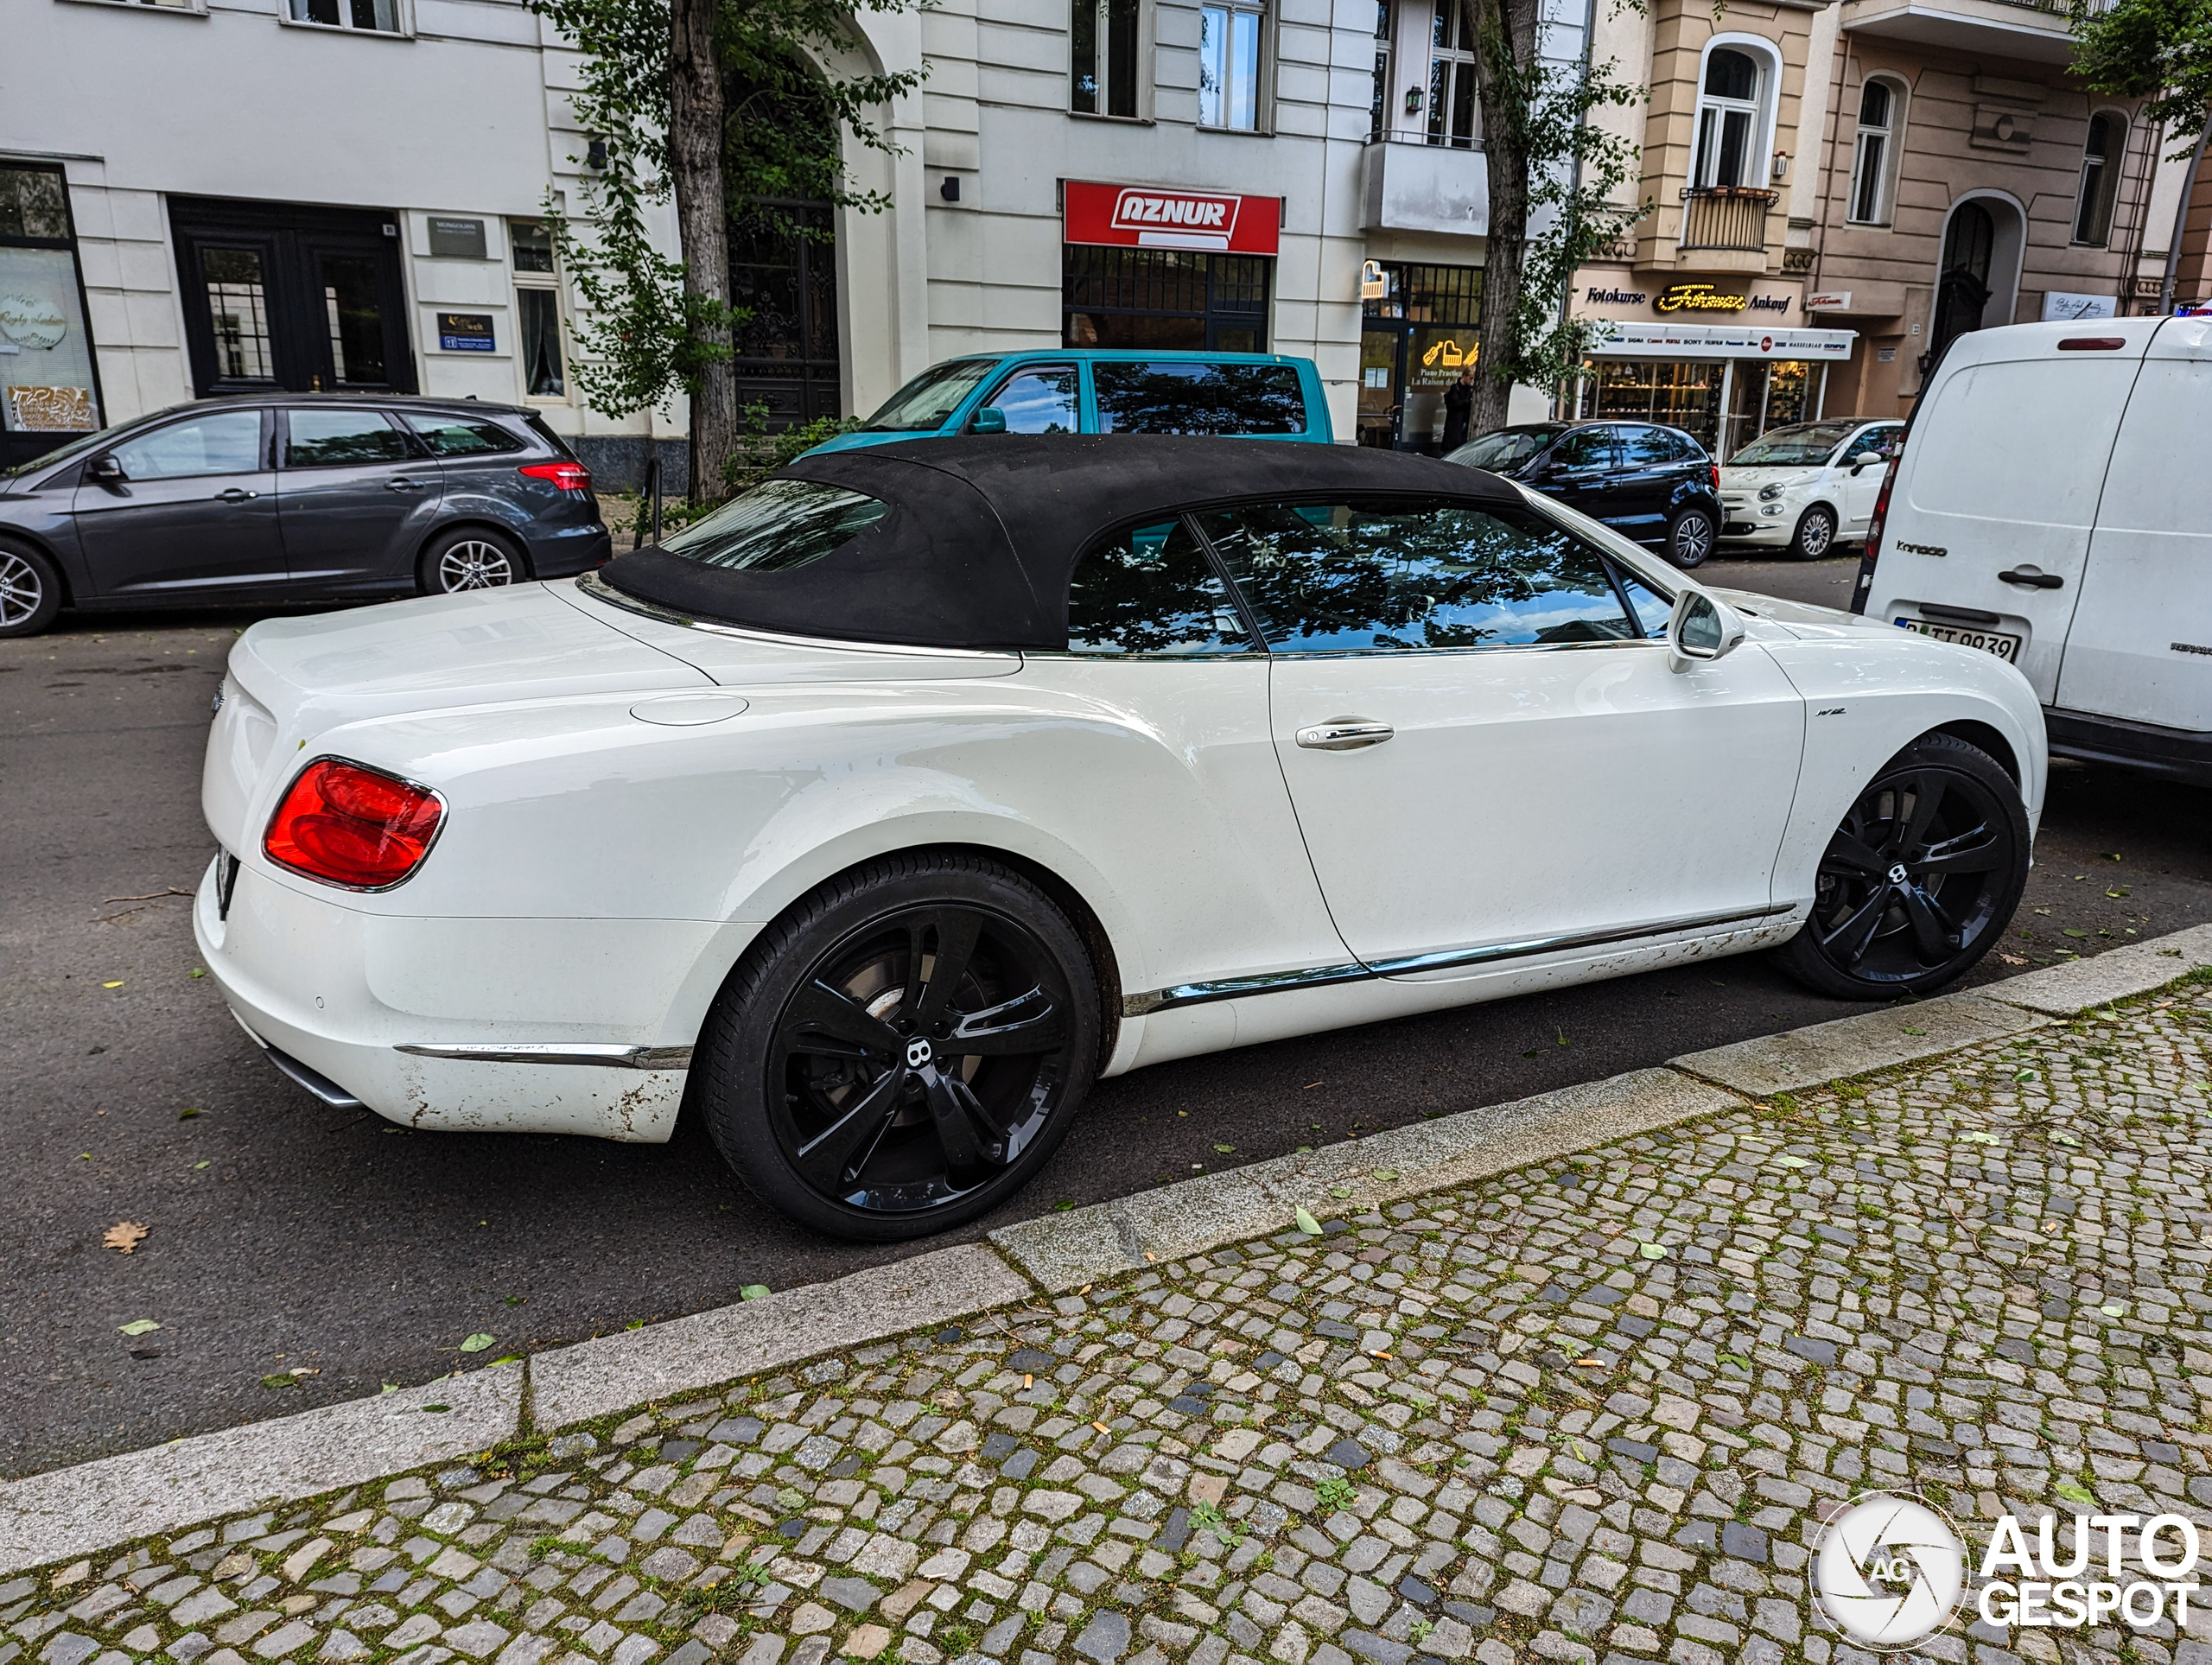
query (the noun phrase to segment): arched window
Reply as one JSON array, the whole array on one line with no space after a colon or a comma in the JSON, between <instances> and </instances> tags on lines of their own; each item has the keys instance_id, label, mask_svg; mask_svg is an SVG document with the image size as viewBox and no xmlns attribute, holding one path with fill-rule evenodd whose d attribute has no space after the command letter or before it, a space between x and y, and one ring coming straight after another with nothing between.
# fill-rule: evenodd
<instances>
[{"instance_id":1,"label":"arched window","mask_svg":"<svg viewBox=\"0 0 2212 1665\"><path fill-rule=\"evenodd\" d=\"M1767 76L1764 66L1749 52L1730 46L1714 46L1707 56L1698 105L1696 149L1692 183L1700 187L1760 185L1763 168L1763 102Z\"/></svg>"},{"instance_id":2,"label":"arched window","mask_svg":"<svg viewBox=\"0 0 2212 1665\"><path fill-rule=\"evenodd\" d=\"M1866 79L1861 92L1848 218L1853 222L1872 225L1889 225L1893 216L1893 182L1897 156L1901 148L1904 88L1885 78Z\"/></svg>"},{"instance_id":3,"label":"arched window","mask_svg":"<svg viewBox=\"0 0 2212 1665\"><path fill-rule=\"evenodd\" d=\"M2126 119L2115 112L2100 111L2090 118L2082 163L2073 237L2075 244L2103 246L2108 239L2114 189L2120 162L2126 148L2127 132Z\"/></svg>"}]
</instances>

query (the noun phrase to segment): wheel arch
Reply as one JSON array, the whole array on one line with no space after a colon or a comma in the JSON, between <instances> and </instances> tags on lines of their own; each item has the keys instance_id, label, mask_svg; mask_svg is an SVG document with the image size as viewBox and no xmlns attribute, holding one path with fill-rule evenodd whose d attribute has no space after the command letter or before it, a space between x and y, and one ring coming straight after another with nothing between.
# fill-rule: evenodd
<instances>
[{"instance_id":1,"label":"wheel arch","mask_svg":"<svg viewBox=\"0 0 2212 1665\"><path fill-rule=\"evenodd\" d=\"M41 556L56 572L61 588L61 607L73 609L79 604L68 564L59 551L47 540L13 526L0 527L0 546L13 544L21 546Z\"/></svg>"},{"instance_id":2,"label":"wheel arch","mask_svg":"<svg viewBox=\"0 0 2212 1665\"><path fill-rule=\"evenodd\" d=\"M2009 740L1995 726L1973 720L1962 719L1942 724L1917 739L1932 734L1948 735L1984 752L1999 765L2016 786L2023 785L2023 772L2019 759Z\"/></svg>"},{"instance_id":3,"label":"wheel arch","mask_svg":"<svg viewBox=\"0 0 2212 1665\"><path fill-rule=\"evenodd\" d=\"M471 512L436 524L426 532L417 544L412 559L416 575L419 582L423 562L435 542L455 531L477 531L493 532L514 546L524 568L524 582L534 580L535 573L528 540L511 527L489 516Z\"/></svg>"}]
</instances>

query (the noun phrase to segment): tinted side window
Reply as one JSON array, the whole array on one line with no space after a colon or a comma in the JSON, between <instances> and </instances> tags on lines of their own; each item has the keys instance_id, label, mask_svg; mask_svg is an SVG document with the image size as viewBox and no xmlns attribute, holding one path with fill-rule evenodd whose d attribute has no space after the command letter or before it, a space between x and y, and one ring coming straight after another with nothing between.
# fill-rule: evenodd
<instances>
[{"instance_id":1,"label":"tinted side window","mask_svg":"<svg viewBox=\"0 0 2212 1665\"><path fill-rule=\"evenodd\" d=\"M1630 575L1623 570L1619 575L1621 582L1643 635L1650 639L1664 639L1671 615L1669 602Z\"/></svg>"},{"instance_id":2,"label":"tinted side window","mask_svg":"<svg viewBox=\"0 0 2212 1665\"><path fill-rule=\"evenodd\" d=\"M524 448L524 442L510 430L490 419L408 414L402 418L435 456L447 457L518 451Z\"/></svg>"},{"instance_id":3,"label":"tinted side window","mask_svg":"<svg viewBox=\"0 0 2212 1665\"><path fill-rule=\"evenodd\" d=\"M1185 361L1094 363L1093 376L1100 431L1224 435L1292 434L1305 432L1308 416L1296 370L1289 365L1211 364Z\"/></svg>"},{"instance_id":4,"label":"tinted side window","mask_svg":"<svg viewBox=\"0 0 2212 1665\"><path fill-rule=\"evenodd\" d=\"M1069 598L1069 649L1078 654L1174 656L1218 654L1245 651L1252 643L1233 601L1185 522L1176 520L1135 529L1102 542L1082 558L1073 573Z\"/></svg>"},{"instance_id":5,"label":"tinted side window","mask_svg":"<svg viewBox=\"0 0 2212 1665\"><path fill-rule=\"evenodd\" d=\"M384 414L374 410L332 409L328 410L295 410L288 412L289 437L285 455L288 467L326 467L403 460L412 454L405 436Z\"/></svg>"},{"instance_id":6,"label":"tinted side window","mask_svg":"<svg viewBox=\"0 0 2212 1665\"><path fill-rule=\"evenodd\" d=\"M1026 369L1003 381L986 402L1004 414L1007 432L1020 434L1074 433L1079 431L1077 372L1073 365L1053 365Z\"/></svg>"},{"instance_id":7,"label":"tinted side window","mask_svg":"<svg viewBox=\"0 0 2212 1665\"><path fill-rule=\"evenodd\" d=\"M1669 465L1678 460L1680 454L1674 436L1659 429L1646 427L1630 427L1618 429L1621 464L1625 468L1644 469Z\"/></svg>"},{"instance_id":8,"label":"tinted side window","mask_svg":"<svg viewBox=\"0 0 2212 1665\"><path fill-rule=\"evenodd\" d=\"M141 481L208 474L254 472L261 469L261 413L255 409L213 413L168 425L134 437L115 447L112 453L130 480Z\"/></svg>"},{"instance_id":9,"label":"tinted side window","mask_svg":"<svg viewBox=\"0 0 2212 1665\"><path fill-rule=\"evenodd\" d=\"M1605 428L1590 428L1573 430L1563 435L1554 448L1553 461L1556 466L1569 467L1611 467L1613 462L1612 430Z\"/></svg>"},{"instance_id":10,"label":"tinted side window","mask_svg":"<svg viewBox=\"0 0 2212 1665\"><path fill-rule=\"evenodd\" d=\"M1904 431L1902 425L1894 425L1868 431L1860 436L1852 448L1851 455L1871 450L1885 461L1895 457L1899 448Z\"/></svg>"},{"instance_id":11,"label":"tinted side window","mask_svg":"<svg viewBox=\"0 0 2212 1665\"><path fill-rule=\"evenodd\" d=\"M1293 506L1266 505L1205 514L1200 523L1258 615L1270 647L1280 652L1389 651L1624 640L1643 634L1624 613L1602 556L1557 527L1511 506L1357 502Z\"/></svg>"}]
</instances>

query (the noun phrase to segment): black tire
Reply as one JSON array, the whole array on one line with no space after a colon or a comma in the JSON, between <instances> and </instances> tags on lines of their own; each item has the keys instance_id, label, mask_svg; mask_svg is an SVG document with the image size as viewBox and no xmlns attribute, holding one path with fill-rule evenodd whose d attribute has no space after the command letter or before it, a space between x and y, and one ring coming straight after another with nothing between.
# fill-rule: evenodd
<instances>
[{"instance_id":1,"label":"black tire","mask_svg":"<svg viewBox=\"0 0 2212 1665\"><path fill-rule=\"evenodd\" d=\"M1838 523L1834 512L1825 505L1816 504L1808 507L1802 514L1786 552L1792 557L1800 560L1817 560L1834 552Z\"/></svg>"},{"instance_id":2,"label":"black tire","mask_svg":"<svg viewBox=\"0 0 2212 1665\"><path fill-rule=\"evenodd\" d=\"M467 526L454 528L435 536L425 547L417 566L418 585L426 595L506 586L528 581L527 560L520 545L509 536L489 528Z\"/></svg>"},{"instance_id":3,"label":"black tire","mask_svg":"<svg viewBox=\"0 0 2212 1665\"><path fill-rule=\"evenodd\" d=\"M1665 552L1669 560L1680 569L1689 569L1700 566L1714 550L1716 530L1713 518L1703 510L1692 508L1680 512L1669 524Z\"/></svg>"},{"instance_id":4,"label":"black tire","mask_svg":"<svg viewBox=\"0 0 2212 1665\"><path fill-rule=\"evenodd\" d=\"M695 1102L721 1156L756 1197L801 1223L843 1238L900 1242L952 1228L999 1206L1044 1167L1083 1103L1099 1063L1101 1022L1096 979L1079 933L1042 889L1011 870L976 855L924 853L880 859L824 885L797 903L751 947L710 1011L692 1067Z\"/></svg>"},{"instance_id":5,"label":"black tire","mask_svg":"<svg viewBox=\"0 0 2212 1665\"><path fill-rule=\"evenodd\" d=\"M0 541L0 639L38 634L50 626L62 606L62 584L59 573L47 556L26 545Z\"/></svg>"},{"instance_id":6,"label":"black tire","mask_svg":"<svg viewBox=\"0 0 2212 1665\"><path fill-rule=\"evenodd\" d=\"M1925 735L1889 760L1859 794L1820 860L1812 912L1799 934L1776 951L1784 967L1815 991L1848 1000L1882 1000L1931 993L1964 975L2000 938L2021 900L2031 850L2019 789L1994 758L1948 734Z\"/></svg>"}]
</instances>

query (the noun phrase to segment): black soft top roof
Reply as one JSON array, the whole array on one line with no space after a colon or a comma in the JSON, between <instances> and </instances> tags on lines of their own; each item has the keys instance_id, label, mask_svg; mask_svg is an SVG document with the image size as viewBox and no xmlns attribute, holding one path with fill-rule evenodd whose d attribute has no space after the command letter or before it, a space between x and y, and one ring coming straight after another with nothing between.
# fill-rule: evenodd
<instances>
[{"instance_id":1,"label":"black soft top roof","mask_svg":"<svg viewBox=\"0 0 2212 1665\"><path fill-rule=\"evenodd\" d=\"M889 503L891 513L822 559L780 572L713 568L652 547L616 556L600 574L615 590L695 617L782 633L911 645L1053 651L1066 647L1069 581L1077 558L1102 531L1208 505L1348 496L1448 497L1478 503L1518 503L1514 490L1489 473L1409 454L1344 446L1174 435L997 435L916 440L803 457L779 471L779 475L848 487Z\"/></svg>"}]
</instances>

